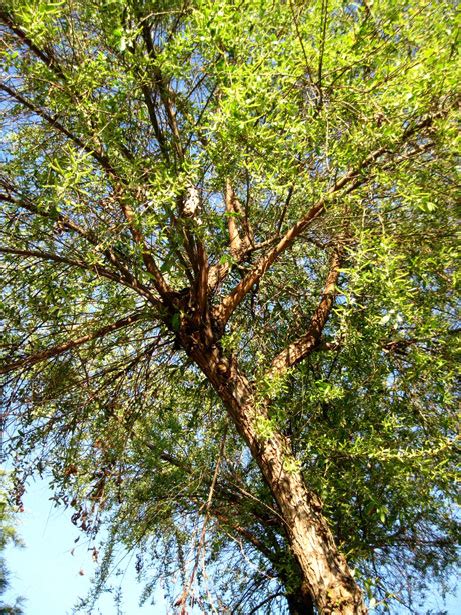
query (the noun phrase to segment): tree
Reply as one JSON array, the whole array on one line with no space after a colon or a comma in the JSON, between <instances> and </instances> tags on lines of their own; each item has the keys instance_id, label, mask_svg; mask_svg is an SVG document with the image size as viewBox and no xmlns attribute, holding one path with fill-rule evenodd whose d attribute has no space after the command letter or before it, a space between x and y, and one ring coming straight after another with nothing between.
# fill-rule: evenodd
<instances>
[{"instance_id":1,"label":"tree","mask_svg":"<svg viewBox=\"0 0 461 615\"><path fill-rule=\"evenodd\" d=\"M8 502L6 487L6 473L0 469L0 597L5 593L9 585L9 574L3 554L3 552L9 543L13 543L20 547L21 543L14 526L14 514ZM0 603L0 615L23 615L23 610L21 606L23 599L17 598L14 605L8 604L1 600Z\"/></svg>"},{"instance_id":2,"label":"tree","mask_svg":"<svg viewBox=\"0 0 461 615\"><path fill-rule=\"evenodd\" d=\"M184 590L172 599L182 614L193 601L204 611L252 613L288 609L290 613L366 613L366 597L385 608L393 598L411 603L411 590L423 590L427 578L445 580L456 560L456 525L451 488L455 472L456 416L455 350L457 335L455 212L457 87L454 1L304 2L177 0L5 1L1 10L5 75L1 86L6 146L1 180L3 284L6 341L3 368L8 414L13 418L18 497L30 471L52 470L58 501L75 507L73 521L93 536L102 522L113 532L101 569L102 581L110 566L111 544L121 540L139 553L138 570L152 557L158 573L179 569Z\"/></svg>"}]
</instances>

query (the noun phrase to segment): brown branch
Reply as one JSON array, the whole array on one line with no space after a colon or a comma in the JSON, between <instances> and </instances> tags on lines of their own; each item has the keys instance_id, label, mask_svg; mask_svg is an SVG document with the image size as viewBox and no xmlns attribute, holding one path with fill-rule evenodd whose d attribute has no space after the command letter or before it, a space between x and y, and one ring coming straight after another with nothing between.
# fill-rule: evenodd
<instances>
[{"instance_id":1,"label":"brown branch","mask_svg":"<svg viewBox=\"0 0 461 615\"><path fill-rule=\"evenodd\" d=\"M296 35L302 51L304 59L304 63L306 70L308 76L311 83L313 83L313 79L312 76L313 72L311 68L308 59L308 55L304 43L303 38L299 29L299 14L297 15L294 9L292 0L290 0L289 4L293 19Z\"/></svg>"},{"instance_id":2,"label":"brown branch","mask_svg":"<svg viewBox=\"0 0 461 615\"><path fill-rule=\"evenodd\" d=\"M120 283L124 284L124 282L120 276L97 264L90 264L80 260L77 260L51 253L35 250L18 249L5 247L0 247L0 253L22 256L29 258L37 258L41 260L49 260L55 262L66 264L79 268L94 272L101 276Z\"/></svg>"},{"instance_id":3,"label":"brown branch","mask_svg":"<svg viewBox=\"0 0 461 615\"><path fill-rule=\"evenodd\" d=\"M242 228L244 234L243 243L245 249L249 249L250 247L254 247L254 233L249 218L249 214L248 209L249 201L248 192L247 195L247 202L245 203L245 207L241 204L234 191L233 206L236 212L239 216L239 221L241 222Z\"/></svg>"},{"instance_id":4,"label":"brown branch","mask_svg":"<svg viewBox=\"0 0 461 615\"><path fill-rule=\"evenodd\" d=\"M36 205L32 200L27 197L15 198L10 195L0 194L0 201L4 201L9 202L30 212L41 217L49 219L55 222L63 229L76 233L95 247L99 249L100 242L94 232L84 229L68 217L58 212L52 211L45 212ZM159 301L146 286L141 283L129 270L115 252L110 248L106 248L100 252L121 273L121 282L131 288L139 294L145 297L155 306L159 307ZM6 181L0 179L0 183L9 193L18 191Z\"/></svg>"},{"instance_id":5,"label":"brown branch","mask_svg":"<svg viewBox=\"0 0 461 615\"><path fill-rule=\"evenodd\" d=\"M208 261L204 246L193 235L189 227L185 226L180 228L180 234L184 239L184 245L195 275L195 280L186 266L186 273L202 307L206 300L208 289L208 283L203 283L203 278L208 276ZM127 203L122 201L121 204L124 215L129 224L131 233L135 241L139 245L146 268L153 277L157 291L166 302L170 301L174 293L166 282L160 270L155 263L153 256L135 222L132 209ZM173 143L178 159L182 161L184 154L181 144L179 131L170 95L170 91L159 68L153 65L154 84L159 94L167 116L169 127L173 134ZM162 153L166 161L170 162L166 138L161 129L151 91L145 83L145 74L137 76L142 80L140 85L154 131ZM142 36L149 56L155 63L156 53L152 42L150 30L145 18L142 18ZM188 217L184 210L185 195L178 197L179 218ZM173 224L177 225L177 218L173 216ZM181 261L185 264L180 254Z\"/></svg>"},{"instance_id":6,"label":"brown branch","mask_svg":"<svg viewBox=\"0 0 461 615\"><path fill-rule=\"evenodd\" d=\"M248 511L258 522L267 527L282 528L284 522L277 511L234 482L230 481L230 486L217 482L215 486L215 490L218 497L228 509L233 505L242 506L242 502L245 502L245 507ZM193 469L187 461L178 459L166 452L162 452L159 457L161 460L171 464L190 475L193 475ZM155 451L155 447L146 441L144 443L150 450ZM263 513L258 507L264 508L269 512Z\"/></svg>"},{"instance_id":7,"label":"brown branch","mask_svg":"<svg viewBox=\"0 0 461 615\"><path fill-rule=\"evenodd\" d=\"M4 84L0 84L0 88L7 93L21 104L42 118L54 128L63 134L71 140L79 147L94 157L108 174L111 178L118 179L116 171L112 166L109 159L102 153L89 145L72 133L60 123L56 116L52 116L42 109L38 107L32 102L26 99L17 91ZM152 275L156 289L163 298L165 299L171 296L172 290L166 283L157 265L151 252L147 247L144 239L134 221L134 214L132 208L122 198L119 200L122 211L130 229L131 234L141 250L142 258L148 272Z\"/></svg>"},{"instance_id":8,"label":"brown branch","mask_svg":"<svg viewBox=\"0 0 461 615\"><path fill-rule=\"evenodd\" d=\"M245 527L236 523L230 517L230 516L218 508L213 508L212 511L214 516L224 525L230 528L234 532L240 535L248 542L249 542L265 556L269 561L273 562L275 558L274 555L266 545L256 536Z\"/></svg>"},{"instance_id":9,"label":"brown branch","mask_svg":"<svg viewBox=\"0 0 461 615\"><path fill-rule=\"evenodd\" d=\"M202 242L197 242L197 260L198 268L196 282L196 288L195 292L197 303L197 317L205 314L207 306L208 292L208 269L209 271L208 258Z\"/></svg>"},{"instance_id":10,"label":"brown branch","mask_svg":"<svg viewBox=\"0 0 461 615\"><path fill-rule=\"evenodd\" d=\"M215 290L223 281L226 277L230 270L230 263L227 262L223 263L219 263L211 266L209 270L209 278L208 285L209 291Z\"/></svg>"},{"instance_id":11,"label":"brown branch","mask_svg":"<svg viewBox=\"0 0 461 615\"><path fill-rule=\"evenodd\" d=\"M51 126L68 138L81 149L89 154L100 163L104 170L112 176L116 176L115 170L112 166L107 156L84 141L79 137L71 132L61 123L56 115L51 115L31 101L23 97L19 92L3 83L1 83L0 88L15 100L46 121Z\"/></svg>"},{"instance_id":12,"label":"brown branch","mask_svg":"<svg viewBox=\"0 0 461 615\"><path fill-rule=\"evenodd\" d=\"M144 83L141 87L143 94L144 99L149 115L154 132L156 138L160 148L160 151L168 164L170 160L169 153L165 137L162 131L158 120L155 106L153 101L148 87Z\"/></svg>"},{"instance_id":13,"label":"brown branch","mask_svg":"<svg viewBox=\"0 0 461 615\"><path fill-rule=\"evenodd\" d=\"M16 100L47 121L50 125L73 141L79 147L93 156L111 177L117 179L117 173L106 156L85 143L78 137L66 129L58 120L56 116L52 116L25 98L15 90L4 84L0 84L0 88L6 92ZM119 201L123 214L129 226L131 234L141 250L142 258L148 272L152 275L156 289L163 298L171 296L172 290L166 283L159 269L156 264L151 252L147 247L143 237L136 225L134 219L134 213L130 205L127 204L122 197Z\"/></svg>"},{"instance_id":14,"label":"brown branch","mask_svg":"<svg viewBox=\"0 0 461 615\"><path fill-rule=\"evenodd\" d=\"M188 278L192 277L192 286L197 298L200 293L207 295L208 290L207 285L203 286L202 281L203 277L208 277L208 259L205 248L202 242L193 231L194 229L193 221L197 220L201 207L200 195L196 186L190 183L184 191L177 198L177 206L178 216L172 216L172 221L181 239L190 264L192 268L191 272L186 264L186 274Z\"/></svg>"},{"instance_id":15,"label":"brown branch","mask_svg":"<svg viewBox=\"0 0 461 615\"><path fill-rule=\"evenodd\" d=\"M209 291L209 265L207 252L204 243L197 232L194 233L201 207L201 200L199 190L190 182L188 186L177 198L177 207L178 215L172 215L172 224L181 238L183 246L187 255L191 269L178 250L176 250L179 258L184 266L185 272L191 284L191 288L195 301L195 319L198 319L205 314L206 310Z\"/></svg>"},{"instance_id":16,"label":"brown branch","mask_svg":"<svg viewBox=\"0 0 461 615\"><path fill-rule=\"evenodd\" d=\"M134 213L130 205L122 197L119 201L123 214L128 224L132 237L139 247L141 251L141 256L147 270L153 278L155 288L162 298L168 302L173 293L172 289L166 282L160 270L156 264L154 257L151 251L147 246L143 235L139 229L135 219Z\"/></svg>"},{"instance_id":17,"label":"brown branch","mask_svg":"<svg viewBox=\"0 0 461 615\"><path fill-rule=\"evenodd\" d=\"M280 235L281 229L288 209L294 190L294 185L292 184L289 188L287 194L287 196L284 203L281 214L277 224L277 235Z\"/></svg>"},{"instance_id":18,"label":"brown branch","mask_svg":"<svg viewBox=\"0 0 461 615\"><path fill-rule=\"evenodd\" d=\"M154 65L153 70L154 81L160 95L161 100L165 110L169 126L173 134L173 142L175 150L179 160L182 161L184 157L184 152L181 143L179 130L174 109L172 103L169 89L159 68ZM156 57L156 52L152 41L150 28L146 20L143 20L142 27L142 36L149 56L155 63Z\"/></svg>"},{"instance_id":19,"label":"brown branch","mask_svg":"<svg viewBox=\"0 0 461 615\"><path fill-rule=\"evenodd\" d=\"M202 240L195 236L190 227L190 221L185 219L184 224L175 217L174 223L178 230L191 267L190 269L187 262L181 255L179 250L176 250L178 257L183 264L187 277L191 283L191 287L195 301L195 318L198 319L206 313L207 303L210 288L209 283L209 275L210 269L206 249Z\"/></svg>"},{"instance_id":20,"label":"brown branch","mask_svg":"<svg viewBox=\"0 0 461 615\"><path fill-rule=\"evenodd\" d=\"M156 263L151 251L147 248L144 237L139 229L135 220L135 216L132 208L125 200L122 196L119 200L120 206L127 222L131 233L134 240L140 248L142 258L147 270L153 277L155 287L162 298L167 299L172 296L172 289L166 282Z\"/></svg>"},{"instance_id":21,"label":"brown branch","mask_svg":"<svg viewBox=\"0 0 461 615\"><path fill-rule=\"evenodd\" d=\"M60 355L79 346L86 343L103 337L109 333L119 330L128 326L145 318L145 313L135 312L115 322L105 326L79 338L68 341L64 343L33 354L28 355L18 360L0 367L0 373L8 373L19 368L30 367L41 362Z\"/></svg>"},{"instance_id":22,"label":"brown branch","mask_svg":"<svg viewBox=\"0 0 461 615\"><path fill-rule=\"evenodd\" d=\"M384 353L388 353L405 354L406 349L416 345L426 343L435 344L440 343L440 339L445 335L459 335L461 331L460 327L447 330L440 334L440 337L418 337L402 339L398 339L383 341L381 347ZM319 351L340 352L344 345L339 341L320 341L312 350Z\"/></svg>"},{"instance_id":23,"label":"brown branch","mask_svg":"<svg viewBox=\"0 0 461 615\"><path fill-rule=\"evenodd\" d=\"M385 154L396 153L396 148L392 151L383 146L375 150L365 157L359 165L345 173L309 210L298 222L291 227L274 247L255 264L253 268L234 289L230 294L223 299L220 305L215 308L215 317L221 328L223 328L232 314L254 285L257 284L281 253L288 249L306 228L317 218L324 213L327 204L343 190L342 195L349 193L369 180L363 173ZM400 146L406 144L409 139L424 129L431 126L435 120L442 117L448 113L449 108L445 108L427 116L424 120L405 130L399 143Z\"/></svg>"},{"instance_id":24,"label":"brown branch","mask_svg":"<svg viewBox=\"0 0 461 615\"><path fill-rule=\"evenodd\" d=\"M14 22L12 16L5 11L0 11L0 19L10 30L14 32L21 42L25 44L32 53L44 63L56 76L56 77L68 87L68 78L58 61L50 49L44 50L39 48L27 35L18 24ZM119 143L118 146L120 150L128 160L133 161L133 154L123 143ZM71 99L80 103L84 103L85 99L78 93L69 89L68 93ZM92 135L95 139L99 138L97 134L92 120L90 120L89 125L93 134Z\"/></svg>"},{"instance_id":25,"label":"brown branch","mask_svg":"<svg viewBox=\"0 0 461 615\"><path fill-rule=\"evenodd\" d=\"M0 185L4 187L7 190L8 194L0 194L0 200L20 207L42 217L48 218L60 224L61 228L73 231L77 233L92 243L94 242L90 239L92 234L86 231L76 223L66 216L54 211L48 211L46 212L40 209L32 200L27 197L14 198L11 193L19 194L18 190L10 183L0 178Z\"/></svg>"},{"instance_id":26,"label":"brown branch","mask_svg":"<svg viewBox=\"0 0 461 615\"><path fill-rule=\"evenodd\" d=\"M37 46L27 35L13 20L10 14L5 10L0 10L0 20L17 35L17 36L37 57L62 79L66 78L65 77L64 73L55 58L46 53Z\"/></svg>"},{"instance_id":27,"label":"brown branch","mask_svg":"<svg viewBox=\"0 0 461 615\"><path fill-rule=\"evenodd\" d=\"M262 607L271 602L277 598L282 596L286 598L289 594L287 592L281 591L276 591L264 599L248 612L248 615L253 615L259 611Z\"/></svg>"},{"instance_id":28,"label":"brown branch","mask_svg":"<svg viewBox=\"0 0 461 615\"><path fill-rule=\"evenodd\" d=\"M180 230L184 240L184 245L195 276L193 287L198 307L197 316L204 314L206 307L209 287L208 283L209 267L205 246L201 240L194 236L189 227L185 226ZM142 19L142 37L149 56L154 63L152 70L155 86L162 102L173 138L173 143L178 160L182 161L184 157L184 152L181 142L181 138L169 87L160 69L155 65L156 53L152 40L150 27L146 19ZM161 132L151 94L147 86L143 85L142 88L144 97L159 145L166 159L169 158L163 133ZM162 289L159 285L159 277L156 273L157 289L166 300L172 289ZM184 217L184 197L180 197L179 202L180 217ZM186 273L190 279L189 273L186 269Z\"/></svg>"},{"instance_id":29,"label":"brown branch","mask_svg":"<svg viewBox=\"0 0 461 615\"><path fill-rule=\"evenodd\" d=\"M335 288L339 275L342 258L342 250L337 250L333 254L322 297L311 319L307 332L289 345L275 357L266 375L269 378L282 373L294 365L302 360L315 349L320 340L323 331L334 303L335 295Z\"/></svg>"},{"instance_id":30,"label":"brown branch","mask_svg":"<svg viewBox=\"0 0 461 615\"><path fill-rule=\"evenodd\" d=\"M261 278L282 252L289 248L297 238L309 225L314 220L323 212L330 197L346 185L351 182L353 178L357 177L358 171L351 171L338 182L322 197L311 208L294 226L289 229L276 245L264 256L256 263L254 267L234 289L231 294L224 298L220 306L217 307L216 312L217 319L222 328L233 312L251 289ZM356 186L363 182L356 179ZM380 155L384 152L378 149Z\"/></svg>"},{"instance_id":31,"label":"brown branch","mask_svg":"<svg viewBox=\"0 0 461 615\"><path fill-rule=\"evenodd\" d=\"M204 506L205 510L205 516L197 548L194 565L189 579L189 583L184 585L184 588L181 596L175 606L181 606L181 615L187 615L186 607L186 603L198 569L200 554L204 547L206 534L207 525L209 520L213 497L218 477L220 467L224 452L224 448L227 435L227 427L226 427L222 438L218 455L208 495L207 500Z\"/></svg>"},{"instance_id":32,"label":"brown branch","mask_svg":"<svg viewBox=\"0 0 461 615\"><path fill-rule=\"evenodd\" d=\"M317 85L319 92L319 99L318 108L321 108L323 103L322 82L322 78L323 62L326 39L327 20L328 12L328 0L322 0L322 5L321 12L322 10L321 23L321 36L319 58L318 68Z\"/></svg>"},{"instance_id":33,"label":"brown branch","mask_svg":"<svg viewBox=\"0 0 461 615\"><path fill-rule=\"evenodd\" d=\"M253 233L248 220L248 217L237 197L229 179L226 179L225 188L225 206L229 236L229 245L231 254L234 260L238 262L245 253L249 252L252 247L254 248L253 241ZM242 239L238 228L237 220L241 221L244 235Z\"/></svg>"},{"instance_id":34,"label":"brown branch","mask_svg":"<svg viewBox=\"0 0 461 615\"><path fill-rule=\"evenodd\" d=\"M236 201L236 197L229 179L226 179L225 192L225 205L228 228L229 236L229 244L231 255L238 257L242 249L242 241L240 237L236 222L236 217L238 214L235 201Z\"/></svg>"}]
</instances>

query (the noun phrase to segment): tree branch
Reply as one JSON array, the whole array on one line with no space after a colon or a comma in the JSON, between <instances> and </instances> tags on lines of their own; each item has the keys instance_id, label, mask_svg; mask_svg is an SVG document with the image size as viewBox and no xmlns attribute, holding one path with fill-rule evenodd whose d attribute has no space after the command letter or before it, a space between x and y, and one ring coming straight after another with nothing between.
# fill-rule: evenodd
<instances>
[{"instance_id":1,"label":"tree branch","mask_svg":"<svg viewBox=\"0 0 461 615\"><path fill-rule=\"evenodd\" d=\"M127 203L122 195L119 201L121 209L128 224L132 237L139 247L141 251L142 258L148 272L152 275L155 287L162 298L168 301L173 292L171 288L166 282L156 263L151 251L147 248L144 237L138 227L133 210L129 204Z\"/></svg>"},{"instance_id":2,"label":"tree branch","mask_svg":"<svg viewBox=\"0 0 461 615\"><path fill-rule=\"evenodd\" d=\"M212 513L220 523L226 526L244 538L248 542L250 543L270 561L273 562L275 558L274 555L266 545L254 534L250 532L248 528L236 523L231 518L228 513L224 512L216 506L212 508Z\"/></svg>"},{"instance_id":3,"label":"tree branch","mask_svg":"<svg viewBox=\"0 0 461 615\"><path fill-rule=\"evenodd\" d=\"M68 78L58 61L50 49L44 50L39 48L27 35L18 24L15 23L11 15L4 11L0 11L0 19L29 49L39 59L52 71L61 82L68 86ZM127 159L133 161L133 153L122 143L118 144L120 150ZM79 103L84 103L85 99L77 92L68 90L69 97ZM91 119L88 123L94 139L98 138L95 128Z\"/></svg>"},{"instance_id":4,"label":"tree branch","mask_svg":"<svg viewBox=\"0 0 461 615\"><path fill-rule=\"evenodd\" d=\"M342 249L334 251L331 261L329 273L328 273L322 297L311 319L307 332L289 345L273 359L270 369L269 369L265 376L269 378L282 373L303 359L314 350L320 339L325 326L334 303L335 295L335 288L339 275L342 258Z\"/></svg>"},{"instance_id":5,"label":"tree branch","mask_svg":"<svg viewBox=\"0 0 461 615\"><path fill-rule=\"evenodd\" d=\"M124 280L120 276L100 265L96 264L90 264L80 260L77 260L51 253L35 250L18 249L5 247L0 246L0 253L22 256L29 258L37 258L41 260L47 260L70 265L79 268L94 272L101 276L128 286Z\"/></svg>"},{"instance_id":6,"label":"tree branch","mask_svg":"<svg viewBox=\"0 0 461 615\"><path fill-rule=\"evenodd\" d=\"M340 180L322 197L311 208L296 224L287 231L274 248L273 248L255 264L253 268L216 309L216 317L222 328L225 325L233 312L251 289L261 278L282 252L289 248L297 238L318 216L322 214L329 199L342 188L355 179L353 186L356 187L365 181L356 179L359 172L365 168L366 159L358 170L351 171ZM373 153L377 158L385 151L383 148ZM367 166L372 163L370 161Z\"/></svg>"},{"instance_id":7,"label":"tree branch","mask_svg":"<svg viewBox=\"0 0 461 615\"><path fill-rule=\"evenodd\" d=\"M135 312L127 316L81 337L47 349L24 357L11 363L6 364L0 367L0 374L8 373L19 368L29 367L46 360L60 355L81 345L105 336L109 333L119 330L128 326L145 318L145 312Z\"/></svg>"},{"instance_id":8,"label":"tree branch","mask_svg":"<svg viewBox=\"0 0 461 615\"><path fill-rule=\"evenodd\" d=\"M31 101L25 98L18 92L14 89L3 83L1 83L0 88L15 100L46 121L51 126L68 138L81 149L89 154L100 163L104 170L112 176L117 176L115 171L106 155L82 140L81 138L69 131L58 119L56 115L52 116L47 112L39 107Z\"/></svg>"},{"instance_id":9,"label":"tree branch","mask_svg":"<svg viewBox=\"0 0 461 615\"><path fill-rule=\"evenodd\" d=\"M205 313L207 308L208 290L208 270L209 272L208 258L203 244L200 240L196 245L197 257L197 268L195 292L197 303L197 318L203 316Z\"/></svg>"},{"instance_id":10,"label":"tree branch","mask_svg":"<svg viewBox=\"0 0 461 615\"><path fill-rule=\"evenodd\" d=\"M225 206L229 236L229 247L232 256L238 257L242 249L242 241L240 237L236 222L236 216L238 213L235 205L236 197L229 179L226 179L225 190Z\"/></svg>"},{"instance_id":11,"label":"tree branch","mask_svg":"<svg viewBox=\"0 0 461 615\"><path fill-rule=\"evenodd\" d=\"M27 197L14 198L9 194L0 194L0 200L11 203L43 218L49 219L58 224L63 229L74 232L98 249L100 244L99 240L93 231L84 229L68 217L58 212L52 211L45 212L36 205L32 200ZM121 282L149 300L151 304L157 307L159 306L159 301L146 286L141 283L128 269L113 249L109 248L99 251L121 273ZM0 184L10 193L18 193L14 186L8 182L0 178Z\"/></svg>"},{"instance_id":12,"label":"tree branch","mask_svg":"<svg viewBox=\"0 0 461 615\"><path fill-rule=\"evenodd\" d=\"M5 10L0 10L0 19L10 30L14 32L21 41L45 64L62 79L66 79L64 73L55 58L46 53L38 47L14 21L9 13Z\"/></svg>"},{"instance_id":13,"label":"tree branch","mask_svg":"<svg viewBox=\"0 0 461 615\"><path fill-rule=\"evenodd\" d=\"M153 66L153 74L156 85L167 116L168 123L172 132L174 147L179 160L182 161L184 157L184 153L181 142L179 130L175 114L167 84L164 81L163 75L158 67ZM155 62L156 55L151 36L151 30L145 18L142 22L142 35L149 57Z\"/></svg>"},{"instance_id":14,"label":"tree branch","mask_svg":"<svg viewBox=\"0 0 461 615\"><path fill-rule=\"evenodd\" d=\"M215 309L215 317L221 328L223 328L232 314L251 289L262 277L280 255L291 246L303 231L317 218L324 212L327 204L334 197L341 194L343 189L342 195L348 194L369 180L363 175L364 171L371 167L385 154L397 153L397 147L406 144L410 138L416 135L422 130L432 125L435 120L440 118L448 113L449 107L429 115L420 122L406 129L397 145L392 152L387 146L378 148L365 157L359 165L345 173L309 210L298 222L291 227L274 247L255 264L253 268L234 289Z\"/></svg>"},{"instance_id":15,"label":"tree branch","mask_svg":"<svg viewBox=\"0 0 461 615\"><path fill-rule=\"evenodd\" d=\"M209 266L206 251L202 241L191 232L190 228L186 227L183 229L184 245L193 269L195 281L193 289L197 303L197 317L205 313L209 287L208 282ZM184 156L184 151L181 141L181 137L178 125L169 87L164 78L160 69L154 64L152 68L154 83L160 96L171 132L174 149L178 160L182 163ZM158 136L159 144L167 159L166 145L161 142L165 139L161 133L151 95L147 87L143 85L143 93L154 130ZM141 33L148 55L155 64L156 53L152 40L150 27L146 18L142 19ZM171 288L166 291L158 286L159 293L166 299L171 292ZM180 216L184 215L183 199L181 199Z\"/></svg>"},{"instance_id":16,"label":"tree branch","mask_svg":"<svg viewBox=\"0 0 461 615\"><path fill-rule=\"evenodd\" d=\"M84 142L77 136L72 133L60 123L56 116L52 116L32 102L26 99L17 91L4 84L0 84L0 89L7 93L21 104L42 118L54 128L63 134L71 140L80 148L88 153L99 162L105 171L113 178L117 179L117 173L106 156L94 148ZM158 267L150 250L146 246L145 241L134 220L134 214L131 206L127 204L122 195L119 201L122 211L130 229L131 234L141 250L142 258L148 272L152 275L156 289L165 300L172 295L172 290L166 283Z\"/></svg>"}]
</instances>

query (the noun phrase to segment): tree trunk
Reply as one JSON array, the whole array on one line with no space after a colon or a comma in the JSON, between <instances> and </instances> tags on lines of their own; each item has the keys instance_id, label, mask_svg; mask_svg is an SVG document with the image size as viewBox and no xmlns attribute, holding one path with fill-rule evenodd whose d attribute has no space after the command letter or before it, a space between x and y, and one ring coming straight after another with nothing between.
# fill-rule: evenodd
<instances>
[{"instance_id":1,"label":"tree trunk","mask_svg":"<svg viewBox=\"0 0 461 615\"><path fill-rule=\"evenodd\" d=\"M258 433L254 407L247 405L239 409L237 426L248 444L277 502L285 523L291 548L301 569L303 577L320 613L327 615L337 613L348 615L367 613L367 609L363 603L360 590L354 580L344 557L339 553L326 520L321 513L321 504L318 498L306 488L301 472L297 469L295 460L285 438L280 433L273 433L270 438L262 438Z\"/></svg>"},{"instance_id":2,"label":"tree trunk","mask_svg":"<svg viewBox=\"0 0 461 615\"><path fill-rule=\"evenodd\" d=\"M290 615L314 615L314 605L312 597L310 593L302 587L296 592L290 593L286 595Z\"/></svg>"},{"instance_id":3,"label":"tree trunk","mask_svg":"<svg viewBox=\"0 0 461 615\"><path fill-rule=\"evenodd\" d=\"M267 404L254 402L254 392L250 383L239 371L235 361L227 359L216 345L202 344L195 339L193 344L188 336L184 336L181 341L191 357L208 378L225 405L239 432L249 447L277 503L283 519L291 549L299 565L306 593L312 596L318 611L323 615L360 615L368 612L362 598L361 592L353 577L345 559L337 548L327 522L321 512L321 503L317 496L308 490L290 447L289 440L275 429L270 437L263 437L259 428L260 421L268 418Z\"/></svg>"}]
</instances>

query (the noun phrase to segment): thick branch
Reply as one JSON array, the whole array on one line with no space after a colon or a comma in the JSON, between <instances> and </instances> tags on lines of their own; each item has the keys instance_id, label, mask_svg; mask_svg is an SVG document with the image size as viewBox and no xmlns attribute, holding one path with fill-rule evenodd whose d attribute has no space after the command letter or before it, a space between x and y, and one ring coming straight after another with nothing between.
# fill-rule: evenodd
<instances>
[{"instance_id":1,"label":"thick branch","mask_svg":"<svg viewBox=\"0 0 461 615\"><path fill-rule=\"evenodd\" d=\"M79 338L63 343L24 357L11 363L6 364L0 367L0 373L8 373L20 368L29 367L41 362L60 355L81 345L105 336L109 333L119 330L128 326L145 318L145 313L135 312L115 322L105 326Z\"/></svg>"},{"instance_id":2,"label":"thick branch","mask_svg":"<svg viewBox=\"0 0 461 615\"><path fill-rule=\"evenodd\" d=\"M199 224L199 218L201 207L201 197L200 192L196 186L191 182L183 193L177 197L177 201L178 217L173 216L173 222L181 238L192 269L186 265L186 274L192 281L192 290L194 295L196 308L195 315L197 322L206 312L208 293L208 284L209 268L208 257L204 243L199 235L197 224Z\"/></svg>"},{"instance_id":3,"label":"thick branch","mask_svg":"<svg viewBox=\"0 0 461 615\"><path fill-rule=\"evenodd\" d=\"M233 256L238 256L242 248L242 243L237 226L236 221L237 210L235 204L236 197L229 179L227 179L225 189L225 205L229 236L229 243L230 251Z\"/></svg>"},{"instance_id":4,"label":"thick branch","mask_svg":"<svg viewBox=\"0 0 461 615\"><path fill-rule=\"evenodd\" d=\"M406 129L403 134L398 144L392 151L387 147L380 147L372 152L356 167L350 170L329 189L309 210L296 224L291 227L274 247L255 264L253 268L215 310L215 315L222 329L234 311L254 285L258 283L265 273L282 253L289 248L306 228L325 211L326 205L344 189L343 194L348 194L369 180L364 176L364 172L371 167L385 154L398 153L398 147L404 145L422 130L431 126L435 120L445 116L451 107L447 107L427 116L424 120Z\"/></svg>"},{"instance_id":5,"label":"thick branch","mask_svg":"<svg viewBox=\"0 0 461 615\"><path fill-rule=\"evenodd\" d=\"M335 251L332 257L330 268L326 281L322 297L311 319L307 332L289 345L275 357L267 374L270 377L280 374L306 357L309 353L313 351L320 340L323 331L334 303L335 295L335 287L338 279L341 262L341 251Z\"/></svg>"},{"instance_id":6,"label":"thick branch","mask_svg":"<svg viewBox=\"0 0 461 615\"><path fill-rule=\"evenodd\" d=\"M363 171L385 152L386 148L379 148L365 159L358 168L350 171L334 184L325 195L321 197L299 221L287 231L277 244L264 256L257 262L253 268L228 296L224 298L221 304L216 310L216 314L222 326L226 323L233 312L251 289L259 281L281 253L290 247L298 237L324 210L331 197L348 185L349 191L364 183L365 179L358 179L359 175Z\"/></svg>"},{"instance_id":7,"label":"thick branch","mask_svg":"<svg viewBox=\"0 0 461 615\"><path fill-rule=\"evenodd\" d=\"M225 188L225 204L228 227L230 251L235 261L239 261L244 252L248 252L253 245L252 231L250 227L244 211L237 197L229 179L227 178ZM237 223L237 219L241 220L243 224L243 229L244 237L241 238Z\"/></svg>"},{"instance_id":8,"label":"thick branch","mask_svg":"<svg viewBox=\"0 0 461 615\"><path fill-rule=\"evenodd\" d=\"M223 281L227 276L231 268L231 263L227 261L224 263L220 263L210 266L209 271L208 287L210 291L215 290ZM236 265L240 264L251 254L275 244L279 236L275 234L274 236L264 241L254 245L252 245L246 249L241 251L238 258L233 257Z\"/></svg>"},{"instance_id":9,"label":"thick branch","mask_svg":"<svg viewBox=\"0 0 461 615\"><path fill-rule=\"evenodd\" d=\"M208 292L208 272L209 268L208 263L208 258L202 242L197 242L197 264L196 285L195 292L197 304L197 317L205 314L207 306Z\"/></svg>"}]
</instances>

